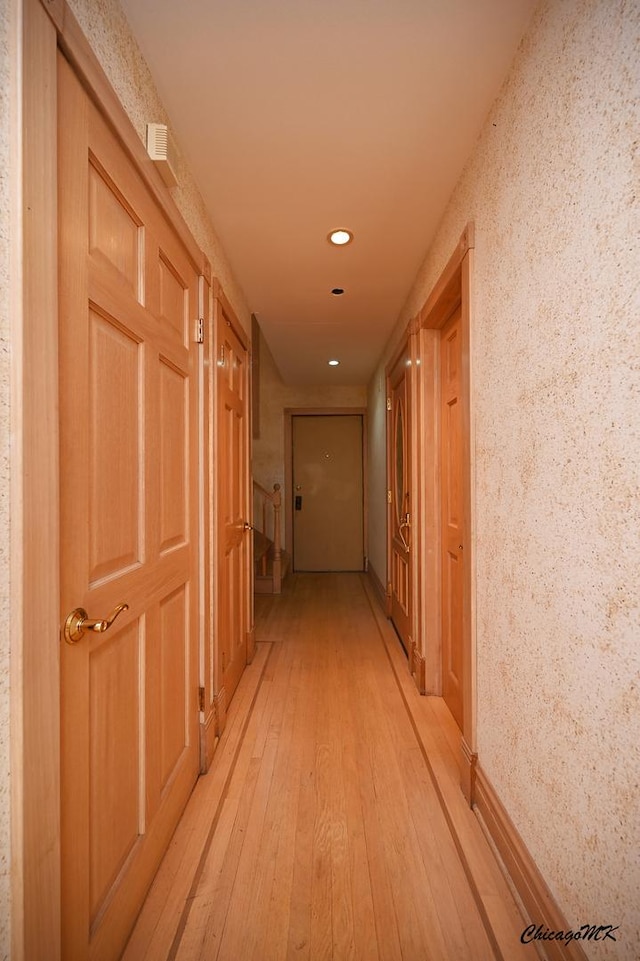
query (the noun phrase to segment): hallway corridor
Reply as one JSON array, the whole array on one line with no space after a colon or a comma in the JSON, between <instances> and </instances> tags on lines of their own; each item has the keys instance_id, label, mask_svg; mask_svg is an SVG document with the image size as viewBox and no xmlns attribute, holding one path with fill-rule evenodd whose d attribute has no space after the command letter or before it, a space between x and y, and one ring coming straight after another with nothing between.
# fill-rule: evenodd
<instances>
[{"instance_id":1,"label":"hallway corridor","mask_svg":"<svg viewBox=\"0 0 640 961\"><path fill-rule=\"evenodd\" d=\"M283 595L258 597L256 604L257 655L240 682L210 772L199 780L146 902L124 956L127 961L174 959L181 961L283 961L288 958L429 961L516 961L537 956L518 941L524 925L473 813L468 808L458 786L459 733L441 699L419 697L394 632L381 613L365 576L356 574L308 574L289 577Z\"/></svg>"}]
</instances>

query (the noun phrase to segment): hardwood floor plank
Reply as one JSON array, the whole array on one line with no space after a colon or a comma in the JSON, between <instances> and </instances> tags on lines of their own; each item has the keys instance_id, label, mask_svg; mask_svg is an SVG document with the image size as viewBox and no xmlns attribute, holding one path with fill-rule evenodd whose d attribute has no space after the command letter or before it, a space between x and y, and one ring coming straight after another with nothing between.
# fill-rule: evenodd
<instances>
[{"instance_id":1,"label":"hardwood floor plank","mask_svg":"<svg viewBox=\"0 0 640 961\"><path fill-rule=\"evenodd\" d=\"M406 661L385 620L377 617L360 574L290 576L282 595L257 604L256 635L272 649L252 698L244 702L245 720L230 738L234 751L222 742L214 760L227 757L226 776L214 775L215 792L194 792L181 838L200 861L197 871L174 859L192 883L171 895L161 886L151 895L165 905L182 899L181 917L165 930L174 947L162 948L153 940L155 954L129 955L128 960L175 958L184 961L523 961L515 935L524 926L474 814L467 808L457 782L457 740L438 699L419 697L406 668ZM207 817L214 827L206 844L201 840ZM153 930L146 921L133 945ZM144 908L157 918L158 907Z\"/></svg>"},{"instance_id":2,"label":"hardwood floor plank","mask_svg":"<svg viewBox=\"0 0 640 961\"><path fill-rule=\"evenodd\" d=\"M508 883L481 829L477 818L466 802L460 788L459 771L460 731L441 697L421 697L406 669L406 660L393 630L381 611L371 588L365 582L364 586L393 670L415 728L418 742L424 754L433 781L437 788L442 807L468 878L496 956L501 961L530 961L530 951L518 940L525 924L509 888Z\"/></svg>"},{"instance_id":3,"label":"hardwood floor plank","mask_svg":"<svg viewBox=\"0 0 640 961\"><path fill-rule=\"evenodd\" d=\"M230 706L225 731L216 749L213 765L207 775L199 779L154 881L123 955L123 961L166 961L184 913L184 908L210 834L216 811L219 805L242 743L246 722L271 650L271 644L264 643L258 646L252 663L245 672Z\"/></svg>"}]
</instances>

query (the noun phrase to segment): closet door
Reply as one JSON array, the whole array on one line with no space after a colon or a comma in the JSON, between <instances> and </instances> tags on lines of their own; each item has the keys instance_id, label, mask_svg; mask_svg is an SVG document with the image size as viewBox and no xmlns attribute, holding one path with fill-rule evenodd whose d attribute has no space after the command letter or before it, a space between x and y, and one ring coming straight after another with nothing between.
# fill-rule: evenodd
<instances>
[{"instance_id":1,"label":"closet door","mask_svg":"<svg viewBox=\"0 0 640 961\"><path fill-rule=\"evenodd\" d=\"M68 63L59 54L60 448L61 533L61 683L63 956L67 959L118 959L146 893L198 774L198 551L197 365L194 332L198 309L198 271L112 131L88 97Z\"/></svg>"},{"instance_id":2,"label":"closet door","mask_svg":"<svg viewBox=\"0 0 640 961\"><path fill-rule=\"evenodd\" d=\"M387 374L388 419L388 570L390 597L391 618L406 650L410 654L411 635L413 564L414 558L411 541L411 497L410 402L408 352L408 345Z\"/></svg>"}]
</instances>

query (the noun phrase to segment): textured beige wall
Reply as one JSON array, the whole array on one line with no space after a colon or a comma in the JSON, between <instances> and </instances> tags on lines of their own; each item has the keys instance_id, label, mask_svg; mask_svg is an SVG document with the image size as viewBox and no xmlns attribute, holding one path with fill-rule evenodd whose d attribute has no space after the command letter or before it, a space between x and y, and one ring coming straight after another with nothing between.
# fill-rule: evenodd
<instances>
[{"instance_id":1,"label":"textured beige wall","mask_svg":"<svg viewBox=\"0 0 640 961\"><path fill-rule=\"evenodd\" d=\"M68 0L69 5L91 45L117 95L142 141L146 140L146 122L171 123L160 100L147 65L131 32L124 14L117 0ZM242 289L232 272L214 228L205 210L201 196L187 166L180 157L177 174L178 186L172 189L172 195L196 241L210 260L214 277L219 279L245 330L250 331L250 315Z\"/></svg>"},{"instance_id":2,"label":"textured beige wall","mask_svg":"<svg viewBox=\"0 0 640 961\"><path fill-rule=\"evenodd\" d=\"M585 947L591 958L635 961L639 957L640 817L638 806L640 703L639 531L640 269L637 138L640 127L640 3L620 0L543 0L448 208L404 310L399 328L421 307L469 219L476 223L476 268L471 350L477 540L478 747L480 760L571 924L619 924L618 940ZM370 539L373 566L384 571L384 508L378 499ZM369 394L375 412L383 401L373 379ZM370 464L374 476L383 470L382 461Z\"/></svg>"},{"instance_id":3,"label":"textured beige wall","mask_svg":"<svg viewBox=\"0 0 640 961\"><path fill-rule=\"evenodd\" d=\"M284 493L284 409L310 407L367 407L366 387L362 386L351 387L347 386L287 386L282 380L264 337L260 333L260 437L253 442L253 477L266 489L271 490L274 483L280 483ZM282 535L284 539L284 509L282 515Z\"/></svg>"}]
</instances>

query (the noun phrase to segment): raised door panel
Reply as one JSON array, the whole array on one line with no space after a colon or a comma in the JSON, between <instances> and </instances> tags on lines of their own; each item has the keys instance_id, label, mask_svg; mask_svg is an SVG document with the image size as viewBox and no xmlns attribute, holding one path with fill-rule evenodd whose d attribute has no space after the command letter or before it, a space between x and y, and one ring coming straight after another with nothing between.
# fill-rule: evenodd
<instances>
[{"instance_id":1,"label":"raised door panel","mask_svg":"<svg viewBox=\"0 0 640 961\"><path fill-rule=\"evenodd\" d=\"M144 244L142 221L118 190L114 183L99 166L96 158L91 155L89 167L89 230L88 235L89 255L96 265L115 272L118 280L136 299L140 298L141 269Z\"/></svg>"},{"instance_id":2,"label":"raised door panel","mask_svg":"<svg viewBox=\"0 0 640 961\"><path fill-rule=\"evenodd\" d=\"M140 753L142 713L138 680L140 672L140 649L138 625L134 623L121 631L108 635L99 643L92 645L89 670L90 702L89 738L90 750L90 878L91 924L96 924L108 895L139 840L141 833L140 787L142 771Z\"/></svg>"},{"instance_id":3,"label":"raised door panel","mask_svg":"<svg viewBox=\"0 0 640 961\"><path fill-rule=\"evenodd\" d=\"M163 792L171 779L184 750L189 747L188 698L189 664L189 610L187 585L181 585L178 589L163 599L160 605L160 634L159 645L160 675L160 710L155 735L160 740L160 787Z\"/></svg>"},{"instance_id":4,"label":"raised door panel","mask_svg":"<svg viewBox=\"0 0 640 961\"><path fill-rule=\"evenodd\" d=\"M144 424L141 416L142 376L142 350L138 336L127 328L124 313L116 318L95 309L89 309L88 447L89 515L89 579L92 584L106 577L112 577L142 561L142 546L144 542L144 506L140 496L144 482L143 457Z\"/></svg>"},{"instance_id":5,"label":"raised door panel","mask_svg":"<svg viewBox=\"0 0 640 961\"><path fill-rule=\"evenodd\" d=\"M161 422L159 464L160 528L160 550L161 554L187 542L189 517L187 459L189 448L189 385L186 373L177 369L160 356L159 361L159 393Z\"/></svg>"},{"instance_id":6,"label":"raised door panel","mask_svg":"<svg viewBox=\"0 0 640 961\"><path fill-rule=\"evenodd\" d=\"M157 263L158 271L159 297L159 308L160 318L168 324L172 332L174 331L180 342L186 343L189 335L188 325L189 307L188 287L173 263L164 251L160 249Z\"/></svg>"}]
</instances>

